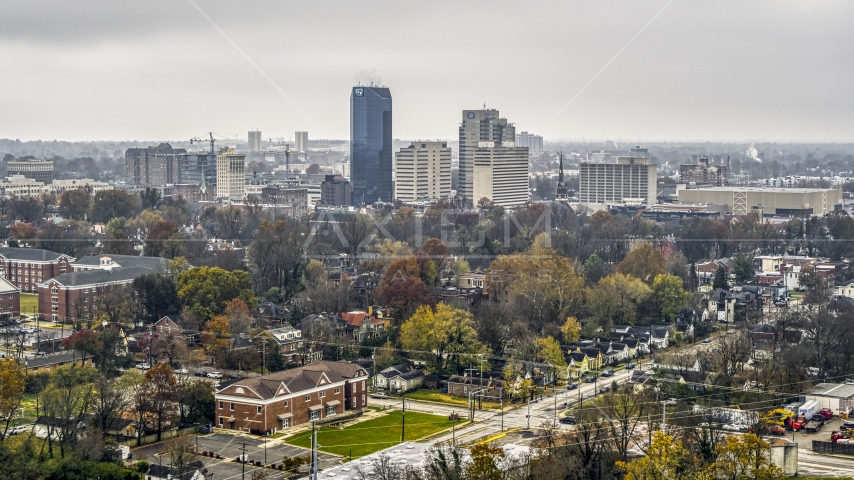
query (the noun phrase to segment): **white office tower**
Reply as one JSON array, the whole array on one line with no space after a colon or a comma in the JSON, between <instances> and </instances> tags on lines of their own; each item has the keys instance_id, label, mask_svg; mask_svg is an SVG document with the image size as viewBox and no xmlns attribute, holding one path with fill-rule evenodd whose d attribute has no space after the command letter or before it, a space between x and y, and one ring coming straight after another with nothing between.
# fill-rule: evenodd
<instances>
[{"instance_id":1,"label":"white office tower","mask_svg":"<svg viewBox=\"0 0 854 480\"><path fill-rule=\"evenodd\" d=\"M216 198L226 198L230 202L236 199L242 199L245 193L245 185L246 181L245 172L245 161L246 155L235 153L233 148L221 148L216 158L217 174L217 183Z\"/></svg>"},{"instance_id":2,"label":"white office tower","mask_svg":"<svg viewBox=\"0 0 854 480\"><path fill-rule=\"evenodd\" d=\"M402 149L395 155L395 198L402 201L436 200L440 198L448 198L451 194L451 149L447 147L447 142L433 141L413 141L410 146Z\"/></svg>"},{"instance_id":3,"label":"white office tower","mask_svg":"<svg viewBox=\"0 0 854 480\"><path fill-rule=\"evenodd\" d=\"M295 137L294 150L297 152L307 152L309 147L308 132L306 131L295 131Z\"/></svg>"},{"instance_id":4,"label":"white office tower","mask_svg":"<svg viewBox=\"0 0 854 480\"><path fill-rule=\"evenodd\" d=\"M522 206L529 201L528 173L529 169L528 147L515 147L515 127L504 118L500 118L497 110L485 109L483 110L464 110L459 130L459 173L458 194L469 204L474 205L482 198L486 197L498 205L506 207Z\"/></svg>"},{"instance_id":5,"label":"white office tower","mask_svg":"<svg viewBox=\"0 0 854 480\"><path fill-rule=\"evenodd\" d=\"M650 165L646 151L638 148L632 150L630 156L621 156L617 158L617 163L602 163L582 162L579 166L579 202L581 206L596 210L606 210L612 206L639 205L652 205L656 204L657 172L657 165Z\"/></svg>"},{"instance_id":6,"label":"white office tower","mask_svg":"<svg viewBox=\"0 0 854 480\"><path fill-rule=\"evenodd\" d=\"M262 131L248 131L248 148L250 153L260 152L261 150L262 138L261 140Z\"/></svg>"}]
</instances>

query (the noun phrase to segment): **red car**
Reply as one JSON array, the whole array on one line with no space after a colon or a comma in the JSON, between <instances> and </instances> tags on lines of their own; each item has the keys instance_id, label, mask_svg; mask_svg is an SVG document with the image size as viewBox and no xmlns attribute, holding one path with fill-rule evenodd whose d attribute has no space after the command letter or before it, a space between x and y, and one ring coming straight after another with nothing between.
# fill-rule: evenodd
<instances>
[{"instance_id":1,"label":"red car","mask_svg":"<svg viewBox=\"0 0 854 480\"><path fill-rule=\"evenodd\" d=\"M825 420L827 420L831 419L833 415L833 411L831 409L827 408L823 408L818 411L818 414L825 418Z\"/></svg>"},{"instance_id":2,"label":"red car","mask_svg":"<svg viewBox=\"0 0 854 480\"><path fill-rule=\"evenodd\" d=\"M777 435L781 436L786 434L786 431L784 427L777 425L773 425L775 426L770 427L770 433L773 435Z\"/></svg>"}]
</instances>

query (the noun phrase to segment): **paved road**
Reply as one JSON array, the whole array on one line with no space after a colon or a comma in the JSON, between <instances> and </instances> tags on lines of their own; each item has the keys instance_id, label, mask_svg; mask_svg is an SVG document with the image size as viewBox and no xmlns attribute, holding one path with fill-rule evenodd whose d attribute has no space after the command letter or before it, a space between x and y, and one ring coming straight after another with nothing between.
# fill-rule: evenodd
<instances>
[{"instance_id":1,"label":"paved road","mask_svg":"<svg viewBox=\"0 0 854 480\"><path fill-rule=\"evenodd\" d=\"M854 459L818 454L812 452L809 448L810 446L804 443L799 443L798 456L798 476L805 476L836 477L851 478L854 473Z\"/></svg>"},{"instance_id":2,"label":"paved road","mask_svg":"<svg viewBox=\"0 0 854 480\"><path fill-rule=\"evenodd\" d=\"M582 384L578 389L562 392L558 392L558 396L549 396L532 403L506 410L503 416L500 412L492 411L477 411L475 418L480 421L432 440L435 444L448 443L466 443L501 432L502 428L506 430L511 428L536 429L544 422L553 421L561 416L565 410L564 402L569 402L568 406L572 406L579 401L579 396L583 396L585 400L593 397L596 387L600 389L605 385L609 385L614 381L620 384L624 383L631 375L631 371L622 370L613 377L604 378L600 377L596 384ZM569 429L569 425L558 424L559 429ZM530 407L530 419L528 411Z\"/></svg>"}]
</instances>

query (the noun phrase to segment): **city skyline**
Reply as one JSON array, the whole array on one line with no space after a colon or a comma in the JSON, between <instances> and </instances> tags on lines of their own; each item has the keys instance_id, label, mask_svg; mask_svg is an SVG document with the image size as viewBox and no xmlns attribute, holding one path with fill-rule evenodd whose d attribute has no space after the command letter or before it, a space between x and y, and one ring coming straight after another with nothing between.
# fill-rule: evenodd
<instances>
[{"instance_id":1,"label":"city skyline","mask_svg":"<svg viewBox=\"0 0 854 480\"><path fill-rule=\"evenodd\" d=\"M854 16L854 5L842 2L784 3L773 2L697 4L662 0L652 3L595 4L543 2L525 4L524 8L508 2L490 9L456 4L422 6L372 1L370 8L353 8L347 3L280 5L266 2L246 9L215 1L155 2L143 6L91 2L4 5L0 17L0 51L7 65L0 102L10 114L0 121L0 138L92 140L106 139L177 140L213 131L244 135L252 127L276 137L308 130L314 138L348 138L347 88L359 82L382 84L396 90L395 138L454 140L458 111L483 105L502 110L522 130L541 134L547 139L606 139L635 144L654 141L852 141L854 128L854 70L847 45L854 43L854 34L846 26ZM473 31L484 28L502 35L501 61L494 55L491 42L471 42ZM368 18L384 28L363 30ZM519 8L521 15L505 15L513 7Z\"/></svg>"}]
</instances>

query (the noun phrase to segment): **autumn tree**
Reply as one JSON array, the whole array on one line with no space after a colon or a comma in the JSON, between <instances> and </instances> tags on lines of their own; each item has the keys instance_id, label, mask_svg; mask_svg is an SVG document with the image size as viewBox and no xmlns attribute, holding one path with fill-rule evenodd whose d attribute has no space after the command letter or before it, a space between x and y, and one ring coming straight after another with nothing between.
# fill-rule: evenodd
<instances>
[{"instance_id":1,"label":"autumn tree","mask_svg":"<svg viewBox=\"0 0 854 480\"><path fill-rule=\"evenodd\" d=\"M155 419L155 424L157 432L157 441L161 441L161 435L164 428L170 425L178 413L177 397L178 385L174 373L168 364L159 364L146 371L145 375L145 380L152 404L152 413Z\"/></svg>"},{"instance_id":2,"label":"autumn tree","mask_svg":"<svg viewBox=\"0 0 854 480\"><path fill-rule=\"evenodd\" d=\"M259 225L255 239L250 245L247 251L248 266L255 284L259 292L266 292L271 288L276 287L285 292L287 297L291 296L302 288L301 282L305 259L304 255L306 248L305 230L295 221L283 221L272 222L264 221Z\"/></svg>"},{"instance_id":3,"label":"autumn tree","mask_svg":"<svg viewBox=\"0 0 854 480\"><path fill-rule=\"evenodd\" d=\"M647 450L647 455L628 462L622 461L617 462L617 466L625 472L624 480L667 480L680 478L679 471L683 462L690 454L679 442L674 441L673 437L658 430L654 435L652 442Z\"/></svg>"},{"instance_id":4,"label":"autumn tree","mask_svg":"<svg viewBox=\"0 0 854 480\"><path fill-rule=\"evenodd\" d=\"M119 217L132 218L140 211L140 202L139 197L122 190L112 189L99 191L94 195L91 212L91 221L99 223L107 223L110 219Z\"/></svg>"},{"instance_id":5,"label":"autumn tree","mask_svg":"<svg viewBox=\"0 0 854 480\"><path fill-rule=\"evenodd\" d=\"M587 294L587 311L594 323L607 331L615 324L634 325L637 319L639 305L646 301L653 293L649 286L636 277L619 273L615 273L600 280L596 286L588 289Z\"/></svg>"},{"instance_id":6,"label":"autumn tree","mask_svg":"<svg viewBox=\"0 0 854 480\"><path fill-rule=\"evenodd\" d=\"M18 415L25 388L26 378L22 369L14 359L8 358L0 359L0 419L3 423L3 430L0 436L0 443L5 438L11 421Z\"/></svg>"},{"instance_id":7,"label":"autumn tree","mask_svg":"<svg viewBox=\"0 0 854 480\"><path fill-rule=\"evenodd\" d=\"M146 237L145 245L143 251L143 255L148 256L158 256L168 258L172 258L182 255L184 238L180 232L178 226L171 222L161 221L156 224Z\"/></svg>"},{"instance_id":8,"label":"autumn tree","mask_svg":"<svg viewBox=\"0 0 854 480\"><path fill-rule=\"evenodd\" d=\"M663 255L658 249L654 249L650 244L645 243L630 252L617 266L616 271L621 274L630 275L648 284L652 284L656 276L665 273L665 260Z\"/></svg>"},{"instance_id":9,"label":"autumn tree","mask_svg":"<svg viewBox=\"0 0 854 480\"><path fill-rule=\"evenodd\" d=\"M770 462L770 445L753 433L747 433L741 436L728 436L723 444L718 447L716 461L703 472L706 478L746 479L776 480L785 478L782 471L776 466Z\"/></svg>"},{"instance_id":10,"label":"autumn tree","mask_svg":"<svg viewBox=\"0 0 854 480\"><path fill-rule=\"evenodd\" d=\"M557 254L553 249L545 247L535 242L525 253L499 257L491 264L490 297L494 294L497 300L513 305L516 313L526 319L535 331L539 331L548 326L555 331L564 323L566 317L579 314L582 304L584 279L576 271L570 260Z\"/></svg>"},{"instance_id":11,"label":"autumn tree","mask_svg":"<svg viewBox=\"0 0 854 480\"><path fill-rule=\"evenodd\" d=\"M178 296L199 320L203 322L224 311L226 303L236 298L240 299L251 308L255 308L257 304L252 287L252 282L247 272L240 270L230 272L218 267L198 267L183 272L178 276L177 287Z\"/></svg>"},{"instance_id":12,"label":"autumn tree","mask_svg":"<svg viewBox=\"0 0 854 480\"><path fill-rule=\"evenodd\" d=\"M565 379L567 371L565 358L559 342L551 336L536 339L537 356L538 361L548 364L555 375L557 379Z\"/></svg>"},{"instance_id":13,"label":"autumn tree","mask_svg":"<svg viewBox=\"0 0 854 480\"><path fill-rule=\"evenodd\" d=\"M569 316L561 327L561 332L563 340L567 343L570 343L578 341L580 337L581 325L579 321L575 317Z\"/></svg>"},{"instance_id":14,"label":"autumn tree","mask_svg":"<svg viewBox=\"0 0 854 480\"><path fill-rule=\"evenodd\" d=\"M435 313L427 306L419 307L413 316L404 322L400 329L400 338L404 349L416 352L421 356L429 358L432 365L440 372L446 371L450 365L456 365L460 363L462 357L477 355L486 352L486 347L478 340L471 314L464 310L453 308L444 304L438 304Z\"/></svg>"},{"instance_id":15,"label":"autumn tree","mask_svg":"<svg viewBox=\"0 0 854 480\"><path fill-rule=\"evenodd\" d=\"M659 308L662 316L666 319L672 319L678 314L682 307L686 305L690 298L690 293L684 291L682 281L680 278L670 275L660 274L655 277L652 286L652 297L656 304Z\"/></svg>"},{"instance_id":16,"label":"autumn tree","mask_svg":"<svg viewBox=\"0 0 854 480\"><path fill-rule=\"evenodd\" d=\"M505 456L504 450L499 447L493 447L488 444L478 444L470 449L471 460L466 467L466 475L469 480L503 480L503 473L499 466Z\"/></svg>"},{"instance_id":17,"label":"autumn tree","mask_svg":"<svg viewBox=\"0 0 854 480\"><path fill-rule=\"evenodd\" d=\"M63 218L75 220L81 220L85 219L91 207L92 198L89 193L82 189L72 189L64 191L59 197L59 211Z\"/></svg>"}]
</instances>

